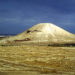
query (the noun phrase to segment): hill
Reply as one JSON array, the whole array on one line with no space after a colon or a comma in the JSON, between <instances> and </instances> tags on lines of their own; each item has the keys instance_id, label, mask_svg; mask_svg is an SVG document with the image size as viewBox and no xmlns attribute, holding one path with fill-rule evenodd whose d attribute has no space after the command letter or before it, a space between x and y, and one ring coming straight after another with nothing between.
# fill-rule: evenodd
<instances>
[{"instance_id":1,"label":"hill","mask_svg":"<svg viewBox=\"0 0 75 75\"><path fill-rule=\"evenodd\" d=\"M49 45L58 44L72 44L73 43L74 45L75 41L75 36L74 35L59 27L51 23L42 23L35 25L29 29L20 34L17 35L13 37L8 38L10 39L1 40L6 43L9 41L9 42L20 43L25 43L26 44L28 43L31 44L29 43L34 44L47 45L51 44Z\"/></svg>"}]
</instances>

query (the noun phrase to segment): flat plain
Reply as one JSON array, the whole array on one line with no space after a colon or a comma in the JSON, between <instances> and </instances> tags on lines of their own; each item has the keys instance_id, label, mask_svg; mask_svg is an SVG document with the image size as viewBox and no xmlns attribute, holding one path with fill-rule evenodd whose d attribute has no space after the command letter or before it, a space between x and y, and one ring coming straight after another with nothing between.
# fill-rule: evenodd
<instances>
[{"instance_id":1,"label":"flat plain","mask_svg":"<svg viewBox=\"0 0 75 75\"><path fill-rule=\"evenodd\" d=\"M42 46L26 45L23 45L19 46L0 46L0 75L75 75L75 47L58 47Z\"/></svg>"}]
</instances>

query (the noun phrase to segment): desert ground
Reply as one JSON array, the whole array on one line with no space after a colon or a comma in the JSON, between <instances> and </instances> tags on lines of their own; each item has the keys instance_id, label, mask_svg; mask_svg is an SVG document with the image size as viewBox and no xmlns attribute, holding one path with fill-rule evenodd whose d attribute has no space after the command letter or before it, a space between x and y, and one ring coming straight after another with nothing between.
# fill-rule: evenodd
<instances>
[{"instance_id":1,"label":"desert ground","mask_svg":"<svg viewBox=\"0 0 75 75\"><path fill-rule=\"evenodd\" d=\"M75 47L56 47L46 46L42 46L26 45L22 45L20 46L0 46L0 75L75 75Z\"/></svg>"}]
</instances>

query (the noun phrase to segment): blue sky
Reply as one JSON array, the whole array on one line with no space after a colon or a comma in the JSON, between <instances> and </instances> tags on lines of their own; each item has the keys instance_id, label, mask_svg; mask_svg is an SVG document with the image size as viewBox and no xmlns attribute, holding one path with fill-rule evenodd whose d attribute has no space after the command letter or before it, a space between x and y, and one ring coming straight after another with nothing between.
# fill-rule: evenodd
<instances>
[{"instance_id":1,"label":"blue sky","mask_svg":"<svg viewBox=\"0 0 75 75\"><path fill-rule=\"evenodd\" d=\"M56 24L56 25L61 27L72 33L75 33L75 0L0 0L0 34L16 34L20 33L36 24L41 23L48 23L46 22L51 23Z\"/></svg>"}]
</instances>

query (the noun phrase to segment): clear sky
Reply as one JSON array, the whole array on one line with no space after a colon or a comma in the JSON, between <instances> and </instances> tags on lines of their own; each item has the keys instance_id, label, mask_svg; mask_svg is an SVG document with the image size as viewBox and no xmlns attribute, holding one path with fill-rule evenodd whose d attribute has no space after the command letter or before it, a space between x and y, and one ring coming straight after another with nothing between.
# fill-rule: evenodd
<instances>
[{"instance_id":1,"label":"clear sky","mask_svg":"<svg viewBox=\"0 0 75 75\"><path fill-rule=\"evenodd\" d=\"M34 25L40 23L52 23L57 25L63 28L72 33L75 33L75 0L0 0L0 34L16 34L20 33Z\"/></svg>"}]
</instances>

